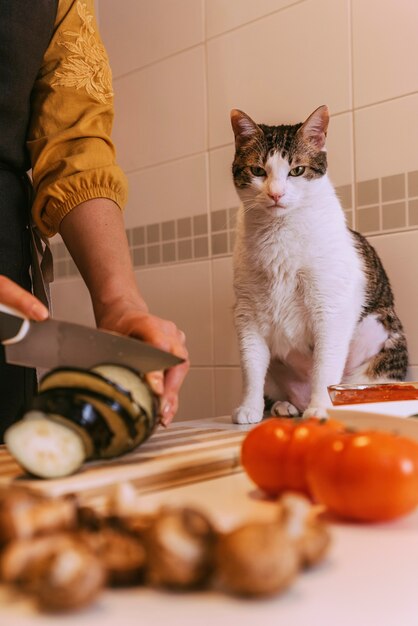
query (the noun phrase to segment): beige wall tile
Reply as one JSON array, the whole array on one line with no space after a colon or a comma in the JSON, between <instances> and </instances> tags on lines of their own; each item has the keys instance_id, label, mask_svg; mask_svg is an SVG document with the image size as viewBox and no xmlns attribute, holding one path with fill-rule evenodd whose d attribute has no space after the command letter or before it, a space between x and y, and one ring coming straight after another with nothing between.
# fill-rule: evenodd
<instances>
[{"instance_id":1,"label":"beige wall tile","mask_svg":"<svg viewBox=\"0 0 418 626\"><path fill-rule=\"evenodd\" d=\"M387 230L405 227L406 225L406 202L400 202L398 203L394 203L386 204L382 206L382 226L383 230Z\"/></svg>"},{"instance_id":2,"label":"beige wall tile","mask_svg":"<svg viewBox=\"0 0 418 626\"><path fill-rule=\"evenodd\" d=\"M109 55L114 76L118 76L195 45L203 41L203 0L154 0L150 2L146 0L123 0L123 4L112 0L100 0L99 5L101 33Z\"/></svg>"},{"instance_id":3,"label":"beige wall tile","mask_svg":"<svg viewBox=\"0 0 418 626\"><path fill-rule=\"evenodd\" d=\"M233 286L232 257L217 259L212 261L213 284L213 305L214 327L214 361L216 365L239 365L239 355L236 334L233 322L233 314L232 309L234 301Z\"/></svg>"},{"instance_id":4,"label":"beige wall tile","mask_svg":"<svg viewBox=\"0 0 418 626\"><path fill-rule=\"evenodd\" d=\"M384 202L401 199L405 198L405 174L403 173L401 174L396 174L391 176L383 177L381 181L382 195L382 201Z\"/></svg>"},{"instance_id":5,"label":"beige wall tile","mask_svg":"<svg viewBox=\"0 0 418 626\"><path fill-rule=\"evenodd\" d=\"M165 319L172 320L186 335L192 366L211 365L213 361L210 271L210 261L200 261L196 262L142 269L135 272L139 287L152 313Z\"/></svg>"},{"instance_id":6,"label":"beige wall tile","mask_svg":"<svg viewBox=\"0 0 418 626\"><path fill-rule=\"evenodd\" d=\"M361 106L418 91L418 80L415 63L410 61L418 59L418 39L417 35L418 13L418 3L413 0L353 0L353 50L355 107Z\"/></svg>"},{"instance_id":7,"label":"beige wall tile","mask_svg":"<svg viewBox=\"0 0 418 626\"><path fill-rule=\"evenodd\" d=\"M351 184L354 179L354 164L353 135L352 114L348 113L331 117L327 137L327 148L328 170L329 176L332 182L335 186Z\"/></svg>"},{"instance_id":8,"label":"beige wall tile","mask_svg":"<svg viewBox=\"0 0 418 626\"><path fill-rule=\"evenodd\" d=\"M115 127L113 136L118 149L118 158L122 167L129 171L193 154L203 151L206 146L206 123L205 68L203 46L199 46L120 79L115 87Z\"/></svg>"},{"instance_id":9,"label":"beige wall tile","mask_svg":"<svg viewBox=\"0 0 418 626\"><path fill-rule=\"evenodd\" d=\"M418 328L417 324L418 314L418 291L415 287L418 283L418 230L413 231L374 236L370 238L370 242L375 248L380 256L389 277L394 293L397 312L404 326L407 336L410 355L410 363L418 366Z\"/></svg>"},{"instance_id":10,"label":"beige wall tile","mask_svg":"<svg viewBox=\"0 0 418 626\"><path fill-rule=\"evenodd\" d=\"M232 171L231 169L234 156L234 145L232 144L222 148L209 151L210 190L210 203L211 211L237 206L241 204L233 182ZM231 139L233 136L232 127L231 129Z\"/></svg>"},{"instance_id":11,"label":"beige wall tile","mask_svg":"<svg viewBox=\"0 0 418 626\"><path fill-rule=\"evenodd\" d=\"M142 224L170 221L174 219L206 213L208 209L208 195L207 156L203 153L192 157L182 159L169 163L144 169L128 175L129 187L129 199L125 214L125 223L128 228Z\"/></svg>"},{"instance_id":12,"label":"beige wall tile","mask_svg":"<svg viewBox=\"0 0 418 626\"><path fill-rule=\"evenodd\" d=\"M418 199L413 199L415 200L411 200L408 202L409 220L409 225L413 226L417 226L418 224Z\"/></svg>"},{"instance_id":13,"label":"beige wall tile","mask_svg":"<svg viewBox=\"0 0 418 626\"><path fill-rule=\"evenodd\" d=\"M211 240L212 255L225 254L228 252L228 237L226 232L222 233L216 233L212 235Z\"/></svg>"},{"instance_id":14,"label":"beige wall tile","mask_svg":"<svg viewBox=\"0 0 418 626\"><path fill-rule=\"evenodd\" d=\"M215 412L216 416L227 415L231 415L233 410L240 404L242 391L241 373L240 368L221 368L217 367L215 370Z\"/></svg>"},{"instance_id":15,"label":"beige wall tile","mask_svg":"<svg viewBox=\"0 0 418 626\"><path fill-rule=\"evenodd\" d=\"M191 368L186 378L180 391L179 402L179 410L175 420L187 419L185 420L212 417L216 416L215 407L214 380L214 373L212 368Z\"/></svg>"},{"instance_id":16,"label":"beige wall tile","mask_svg":"<svg viewBox=\"0 0 418 626\"><path fill-rule=\"evenodd\" d=\"M90 326L95 326L94 316L89 293L83 281L79 278L73 279L66 279L51 284L51 291L53 312L53 316L57 319Z\"/></svg>"},{"instance_id":17,"label":"beige wall tile","mask_svg":"<svg viewBox=\"0 0 418 626\"><path fill-rule=\"evenodd\" d=\"M356 212L356 227L360 233L367 233L381 230L380 229L380 219L379 206L373 206L369 207L363 208L358 208Z\"/></svg>"},{"instance_id":18,"label":"beige wall tile","mask_svg":"<svg viewBox=\"0 0 418 626\"><path fill-rule=\"evenodd\" d=\"M231 141L229 114L231 108L241 108L257 121L267 123L287 123L298 122L307 117L315 108L324 103L328 104L332 114L347 110L350 106L349 35L348 0L310 0L295 5L291 8L212 40L208 44L209 143L211 148ZM323 28L324 23L332 24L332 28ZM315 59L314 65L309 61Z\"/></svg>"},{"instance_id":19,"label":"beige wall tile","mask_svg":"<svg viewBox=\"0 0 418 626\"><path fill-rule=\"evenodd\" d=\"M418 196L418 171L411 171L413 172L408 172L408 195L409 197Z\"/></svg>"},{"instance_id":20,"label":"beige wall tile","mask_svg":"<svg viewBox=\"0 0 418 626\"><path fill-rule=\"evenodd\" d=\"M373 179L371 180L361 181L357 183L356 189L357 197L357 205L362 206L374 204L380 202L379 179Z\"/></svg>"},{"instance_id":21,"label":"beige wall tile","mask_svg":"<svg viewBox=\"0 0 418 626\"><path fill-rule=\"evenodd\" d=\"M356 164L357 180L364 180L383 177L418 169L418 152L415 139L418 135L418 94L359 110L355 112L355 122Z\"/></svg>"},{"instance_id":22,"label":"beige wall tile","mask_svg":"<svg viewBox=\"0 0 418 626\"><path fill-rule=\"evenodd\" d=\"M295 3L295 0L259 0L257 3L252 0L206 0L206 36L211 37L249 22L279 10Z\"/></svg>"}]
</instances>

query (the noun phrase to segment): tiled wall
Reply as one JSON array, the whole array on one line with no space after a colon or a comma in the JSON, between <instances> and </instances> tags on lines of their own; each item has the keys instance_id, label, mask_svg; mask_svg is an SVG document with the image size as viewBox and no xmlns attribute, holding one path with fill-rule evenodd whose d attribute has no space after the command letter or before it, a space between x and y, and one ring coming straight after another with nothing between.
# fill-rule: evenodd
<instances>
[{"instance_id":1,"label":"tiled wall","mask_svg":"<svg viewBox=\"0 0 418 626\"><path fill-rule=\"evenodd\" d=\"M399 310L408 334L412 362L411 375L418 379L418 124L418 37L418 3L411 0L208 0L123 0L97 0L101 31L111 59L116 97L116 117L114 134L119 160L130 180L130 197L126 213L126 225L138 282L154 314L173 319L187 334L192 366L182 394L180 417L190 418L230 412L240 394L240 377L237 348L232 322L232 278L231 255L237 199L229 172L234 148L228 113L233 106L248 112L255 120L267 123L298 123L320 104L327 103L332 113L328 141L330 172L350 224L367 234L381 255L393 284ZM92 324L93 319L86 291L61 242L54 242L57 279L53 289L56 315Z\"/></svg>"}]
</instances>

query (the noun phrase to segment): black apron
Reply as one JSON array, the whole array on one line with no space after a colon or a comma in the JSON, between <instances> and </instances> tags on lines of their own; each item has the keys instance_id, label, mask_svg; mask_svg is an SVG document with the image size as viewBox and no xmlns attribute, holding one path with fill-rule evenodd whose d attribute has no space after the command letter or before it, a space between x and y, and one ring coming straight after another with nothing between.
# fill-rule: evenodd
<instances>
[{"instance_id":1,"label":"black apron","mask_svg":"<svg viewBox=\"0 0 418 626\"><path fill-rule=\"evenodd\" d=\"M45 53L53 33L58 0L0 0L0 274L8 277L30 292L32 288L31 258L34 253L30 228L30 184L26 172L30 167L26 146L26 136L30 118L30 105L31 93ZM3 349L0 345L0 442L5 429L22 415L36 387L35 370L5 364Z\"/></svg>"}]
</instances>

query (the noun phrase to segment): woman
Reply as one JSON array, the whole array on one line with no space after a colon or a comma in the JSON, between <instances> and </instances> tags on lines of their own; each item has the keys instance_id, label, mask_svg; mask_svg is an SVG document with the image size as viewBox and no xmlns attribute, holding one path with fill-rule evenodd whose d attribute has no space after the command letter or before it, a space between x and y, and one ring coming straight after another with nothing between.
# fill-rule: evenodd
<instances>
[{"instance_id":1,"label":"woman","mask_svg":"<svg viewBox=\"0 0 418 626\"><path fill-rule=\"evenodd\" d=\"M99 36L94 16L93 0L16 0L0 3L0 250L1 298L37 319L46 315L46 308L16 286L30 291L33 283L35 292L46 305L48 292L40 279L48 274L48 248L40 242L59 231L90 292L97 326L140 338L186 359L185 363L170 370L164 375L157 373L150 377L150 383L161 398L162 423L169 424L177 410L178 392L189 366L184 334L174 324L151 315L138 289L131 262L121 210L126 201L126 183L124 175L115 162L115 152L110 137L113 115L113 96L110 71L105 50ZM35 387L34 371L7 365L0 353L0 433L19 416ZM32 169L33 195L25 172ZM31 264L31 251L41 258Z\"/></svg>"}]
</instances>

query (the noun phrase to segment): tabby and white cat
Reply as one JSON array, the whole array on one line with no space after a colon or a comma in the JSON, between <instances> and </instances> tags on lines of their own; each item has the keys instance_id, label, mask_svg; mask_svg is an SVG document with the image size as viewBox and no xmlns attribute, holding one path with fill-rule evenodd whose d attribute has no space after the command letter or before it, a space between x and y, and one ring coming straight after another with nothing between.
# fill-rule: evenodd
<instances>
[{"instance_id":1,"label":"tabby and white cat","mask_svg":"<svg viewBox=\"0 0 418 626\"><path fill-rule=\"evenodd\" d=\"M242 203L238 216L237 235L234 256L235 324L239 341L244 392L241 404L232 414L235 423L253 423L263 419L264 395L274 401L272 412L278 415L324 416L329 405L328 384L384 382L405 379L408 361L406 341L401 323L395 312L393 295L387 276L375 251L363 236L347 227L343 210L327 174L327 161L325 144L329 115L327 107L321 105L303 124L272 126L257 124L246 114L238 110L230 112L236 147L233 169L234 182Z\"/></svg>"}]
</instances>

